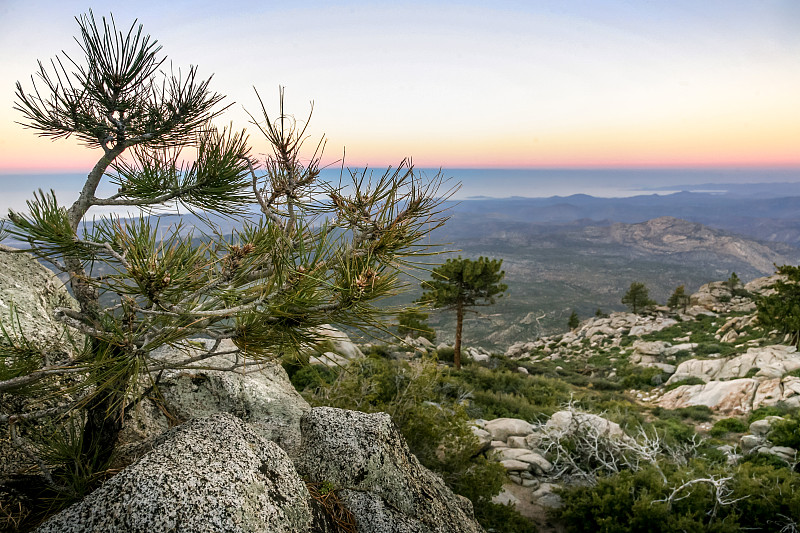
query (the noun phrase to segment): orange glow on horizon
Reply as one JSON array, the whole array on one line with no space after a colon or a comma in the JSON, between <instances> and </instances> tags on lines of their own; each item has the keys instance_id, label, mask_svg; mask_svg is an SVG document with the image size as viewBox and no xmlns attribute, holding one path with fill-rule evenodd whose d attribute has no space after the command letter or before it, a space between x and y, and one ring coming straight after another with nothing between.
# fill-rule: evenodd
<instances>
[{"instance_id":1,"label":"orange glow on horizon","mask_svg":"<svg viewBox=\"0 0 800 533\"><path fill-rule=\"evenodd\" d=\"M330 138L323 162L337 168L340 164L341 149L334 151L332 146L347 144L345 164L350 167L368 166L377 169L391 165L395 166L405 157L410 157L417 168L721 168L729 167L791 168L800 167L800 128L783 124L760 124L756 127L738 124L695 126L678 124L631 128L587 128L577 131L544 131L533 134L529 131L517 131L487 140L474 133L467 133L459 138L416 137L411 141L400 133L378 138ZM13 135L0 135L0 174L65 173L81 173L89 171L103 153L98 149L89 149L73 139L52 141L24 131ZM255 145L253 154L261 154L266 147Z\"/></svg>"}]
</instances>

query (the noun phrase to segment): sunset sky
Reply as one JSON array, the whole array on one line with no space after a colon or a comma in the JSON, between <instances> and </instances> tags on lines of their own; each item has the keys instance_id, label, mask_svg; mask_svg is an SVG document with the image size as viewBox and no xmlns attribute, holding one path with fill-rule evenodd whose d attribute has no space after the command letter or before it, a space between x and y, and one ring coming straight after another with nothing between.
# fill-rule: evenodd
<instances>
[{"instance_id":1,"label":"sunset sky","mask_svg":"<svg viewBox=\"0 0 800 533\"><path fill-rule=\"evenodd\" d=\"M328 158L338 159L346 146L347 164L381 166L411 155L417 165L431 167L595 167L800 166L800 2L755 0L586 1L354 2L182 1L93 2L65 0L0 0L0 174L87 171L100 155L73 140L47 141L13 122L21 117L13 110L14 84L19 79L28 91L39 59L48 61L62 49L79 59L76 16L91 7L97 17L113 12L119 27L127 28L135 17L159 43L176 68L197 64L201 76L215 75L211 86L234 103L223 119L241 128L249 125L243 108L256 112L255 86L274 111L279 85L285 86L289 111L304 117L311 99L315 104L311 132L328 136ZM266 147L253 131L252 143L257 153Z\"/></svg>"}]
</instances>

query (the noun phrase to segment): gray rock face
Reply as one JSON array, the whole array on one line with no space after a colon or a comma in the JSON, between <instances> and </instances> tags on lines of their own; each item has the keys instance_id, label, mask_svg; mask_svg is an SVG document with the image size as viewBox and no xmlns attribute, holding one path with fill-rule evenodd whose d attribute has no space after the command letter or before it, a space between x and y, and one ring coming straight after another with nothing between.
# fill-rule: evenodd
<instances>
[{"instance_id":1,"label":"gray rock face","mask_svg":"<svg viewBox=\"0 0 800 533\"><path fill-rule=\"evenodd\" d=\"M252 429L268 440L273 440L292 455L300 440L300 418L311 408L293 387L284 369L276 362L266 362L256 367L251 367L246 371L224 371L201 369L190 369L165 372L159 390L164 400L163 407L180 421L203 417L216 413L231 413L251 425ZM169 422L162 409L149 401L143 403L127 424L121 439L124 442L134 442L146 439L158 434L169 426ZM229 366L236 354L215 357L202 362L204 366L215 367ZM166 358L171 356L166 353L161 356ZM232 344L222 348L234 348Z\"/></svg>"},{"instance_id":2,"label":"gray rock face","mask_svg":"<svg viewBox=\"0 0 800 533\"><path fill-rule=\"evenodd\" d=\"M306 351L310 357L308 361L312 364L322 365L331 367L340 366L344 366L350 361L365 357L362 352L351 340L347 334L329 325L322 325L315 330L315 334L321 340L314 346L306 348Z\"/></svg>"},{"instance_id":3,"label":"gray rock face","mask_svg":"<svg viewBox=\"0 0 800 533\"><path fill-rule=\"evenodd\" d=\"M81 337L54 318L53 310L60 307L78 309L77 303L54 274L35 260L31 255L26 253L10 252L11 248L0 245L0 322L8 329L17 331L16 322L12 320L12 307L15 311L21 331L25 338L39 348L57 357L71 352L69 344L65 342L68 332L80 343Z\"/></svg>"},{"instance_id":4,"label":"gray rock face","mask_svg":"<svg viewBox=\"0 0 800 533\"><path fill-rule=\"evenodd\" d=\"M520 419L510 418L499 418L486 422L484 429L491 433L493 440L505 441L511 436L520 436L524 437L534 432L534 427L526 421Z\"/></svg>"},{"instance_id":5,"label":"gray rock face","mask_svg":"<svg viewBox=\"0 0 800 533\"><path fill-rule=\"evenodd\" d=\"M585 432L588 430L599 436L622 439L627 438L626 434L618 424L595 414L575 412L564 410L553 414L544 427L545 432L557 438L563 438L577 431Z\"/></svg>"},{"instance_id":6,"label":"gray rock face","mask_svg":"<svg viewBox=\"0 0 800 533\"><path fill-rule=\"evenodd\" d=\"M341 489L342 498L354 515L359 531L422 532L479 532L483 530L474 519L470 504L455 496L439 477L424 468L412 454L388 415L384 413L369 414L332 408L321 407L313 409L300 420L303 439L301 454L296 463L298 472L312 481L326 481ZM398 514L404 517L390 525L390 519Z\"/></svg>"},{"instance_id":7,"label":"gray rock face","mask_svg":"<svg viewBox=\"0 0 800 533\"><path fill-rule=\"evenodd\" d=\"M229 414L218 414L207 418L194 420L171 430L157 439L161 443L136 463L115 476L86 498L50 519L37 529L38 533L118 532L123 533L195 532L233 533L256 532L295 532L308 530L312 520L308 492L285 452L281 448L258 435L240 420Z\"/></svg>"}]
</instances>

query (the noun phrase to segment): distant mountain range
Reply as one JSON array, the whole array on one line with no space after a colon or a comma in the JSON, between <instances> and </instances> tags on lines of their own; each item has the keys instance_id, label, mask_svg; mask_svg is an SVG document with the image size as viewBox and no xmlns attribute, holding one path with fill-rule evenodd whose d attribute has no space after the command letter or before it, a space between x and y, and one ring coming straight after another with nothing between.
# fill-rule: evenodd
<instances>
[{"instance_id":1,"label":"distant mountain range","mask_svg":"<svg viewBox=\"0 0 800 533\"><path fill-rule=\"evenodd\" d=\"M734 187L735 192L721 194L697 192L682 192L666 195L647 195L624 198L601 198L584 195L574 195L566 197L534 198L482 199L466 200L453 204L453 213L500 221L551 224L560 224L590 221L597 225L609 225L615 222L636 223L664 216L675 217L760 240L800 245L800 191L794 196L779 196L763 197L766 193L763 186L753 186L752 195L745 195L743 186ZM773 184L774 186L785 185L786 190L796 191L787 184ZM782 194L779 188L773 195Z\"/></svg>"},{"instance_id":2,"label":"distant mountain range","mask_svg":"<svg viewBox=\"0 0 800 533\"><path fill-rule=\"evenodd\" d=\"M800 256L800 188L790 184L731 186L726 193L690 192L622 198L600 198L584 195L544 198L473 199L449 203L451 219L444 227L432 233L428 243L449 243L444 248L466 257L486 256L503 258L509 292L494 307L479 309L485 313L471 317L467 327L471 343L495 346L565 330L568 315L574 310L583 318L595 313L599 305L603 311L622 310L621 297L633 281L645 282L652 297L663 304L677 285L685 285L687 292L694 292L704 283L727 278L734 271L745 281L773 273L775 264L799 264ZM407 304L419 295L419 280L408 276L411 291L390 300L388 304ZM191 215L161 217L160 228L180 222L188 229L199 221ZM434 314L431 321L445 338L450 336L452 317ZM220 233L228 234L239 224L236 220L216 218ZM779 196L783 190L797 195ZM417 279L428 275L416 272Z\"/></svg>"}]
</instances>

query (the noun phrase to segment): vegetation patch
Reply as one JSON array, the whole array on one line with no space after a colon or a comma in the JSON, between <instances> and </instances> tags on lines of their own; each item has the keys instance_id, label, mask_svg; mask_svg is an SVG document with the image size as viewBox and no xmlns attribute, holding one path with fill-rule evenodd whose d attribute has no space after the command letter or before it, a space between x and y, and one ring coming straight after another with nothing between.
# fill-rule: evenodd
<instances>
[{"instance_id":1,"label":"vegetation patch","mask_svg":"<svg viewBox=\"0 0 800 533\"><path fill-rule=\"evenodd\" d=\"M702 385L706 383L703 379L695 376L690 376L683 379L669 384L664 388L665 392L673 390L680 386L687 385Z\"/></svg>"},{"instance_id":2,"label":"vegetation patch","mask_svg":"<svg viewBox=\"0 0 800 533\"><path fill-rule=\"evenodd\" d=\"M729 433L744 433L748 431L749 426L743 421L737 418L725 418L717 421L710 430L709 434L714 437L721 437L726 435Z\"/></svg>"}]
</instances>

